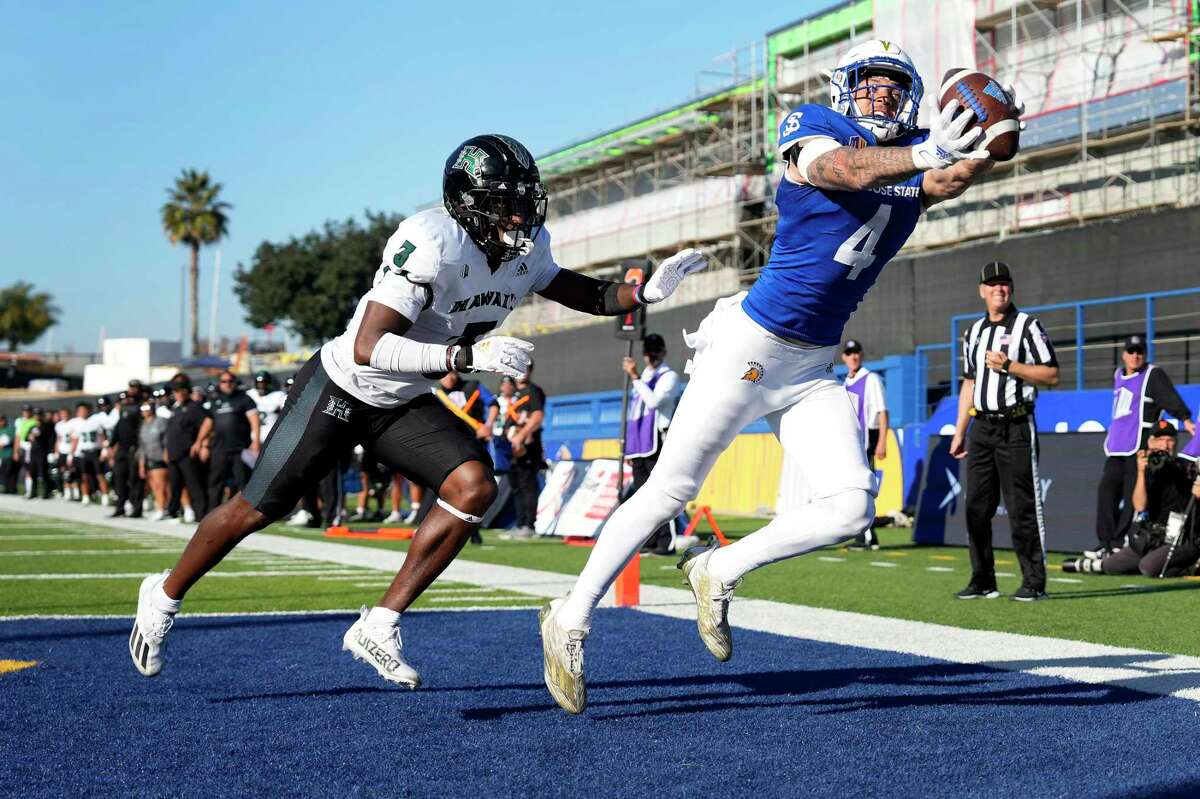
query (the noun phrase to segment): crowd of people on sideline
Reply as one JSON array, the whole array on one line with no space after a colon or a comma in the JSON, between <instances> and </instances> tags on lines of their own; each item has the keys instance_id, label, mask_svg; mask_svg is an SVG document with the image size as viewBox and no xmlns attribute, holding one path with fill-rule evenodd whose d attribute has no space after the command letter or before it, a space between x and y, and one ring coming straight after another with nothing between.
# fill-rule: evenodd
<instances>
[{"instance_id":1,"label":"crowd of people on sideline","mask_svg":"<svg viewBox=\"0 0 1200 799\"><path fill-rule=\"evenodd\" d=\"M0 492L111 507L110 516L195 523L233 493L244 489L271 431L284 410L292 380L278 387L270 371L257 372L252 389L244 390L237 375L228 370L207 386L194 384L186 374L176 374L166 385L152 389L133 379L114 401L106 397L76 402L73 408L46 408L25 404L12 424L0 414ZM540 432L545 417L545 394L531 379L532 366L520 381L504 376L495 395L483 383L449 372L434 393L487 444L505 495L514 505L512 538L531 538L534 534L540 473L546 467ZM336 468L307 495L287 522L317 528L362 521L396 524L418 524L428 510L426 489L389 470L369 451L360 446L348 449ZM497 503L489 522L500 516L506 503ZM347 497L357 493L357 503L347 508Z\"/></svg>"}]
</instances>

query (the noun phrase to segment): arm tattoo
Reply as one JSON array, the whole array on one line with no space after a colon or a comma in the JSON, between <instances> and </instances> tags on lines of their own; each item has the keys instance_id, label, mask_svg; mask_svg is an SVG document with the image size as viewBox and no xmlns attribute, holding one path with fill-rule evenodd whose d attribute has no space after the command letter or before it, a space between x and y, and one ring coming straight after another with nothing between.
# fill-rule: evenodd
<instances>
[{"instance_id":1,"label":"arm tattoo","mask_svg":"<svg viewBox=\"0 0 1200 799\"><path fill-rule=\"evenodd\" d=\"M910 148L904 147L868 147L861 149L841 147L818 156L809 166L808 174L804 176L810 184L819 188L834 190L861 190L899 183L919 173L913 161Z\"/></svg>"}]
</instances>

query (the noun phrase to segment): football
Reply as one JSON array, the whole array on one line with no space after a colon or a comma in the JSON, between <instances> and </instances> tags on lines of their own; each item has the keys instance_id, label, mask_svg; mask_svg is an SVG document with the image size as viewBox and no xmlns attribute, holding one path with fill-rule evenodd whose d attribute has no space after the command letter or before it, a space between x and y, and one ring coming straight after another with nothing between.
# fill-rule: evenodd
<instances>
[{"instance_id":1,"label":"football","mask_svg":"<svg viewBox=\"0 0 1200 799\"><path fill-rule=\"evenodd\" d=\"M1019 149L1019 118L1011 98L997 80L981 72L962 68L947 70L941 86L939 107L943 108L951 99L957 99L963 107L974 111L978 123L985 132L980 145L987 150L995 161L1007 161L1014 157Z\"/></svg>"}]
</instances>

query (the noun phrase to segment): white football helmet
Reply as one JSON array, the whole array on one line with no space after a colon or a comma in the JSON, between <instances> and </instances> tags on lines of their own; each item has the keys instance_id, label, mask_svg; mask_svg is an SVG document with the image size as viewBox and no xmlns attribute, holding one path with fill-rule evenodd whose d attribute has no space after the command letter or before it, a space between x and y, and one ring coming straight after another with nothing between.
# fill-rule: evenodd
<instances>
[{"instance_id":1,"label":"white football helmet","mask_svg":"<svg viewBox=\"0 0 1200 799\"><path fill-rule=\"evenodd\" d=\"M910 57L894 42L879 40L869 40L853 47L841 58L830 76L831 105L836 111L853 119L859 124L871 130L880 142L892 139L917 127L917 117L923 93L923 84ZM901 91L900 107L894 119L878 114L862 115L852 96L860 83L873 72L883 72L895 76Z\"/></svg>"}]
</instances>

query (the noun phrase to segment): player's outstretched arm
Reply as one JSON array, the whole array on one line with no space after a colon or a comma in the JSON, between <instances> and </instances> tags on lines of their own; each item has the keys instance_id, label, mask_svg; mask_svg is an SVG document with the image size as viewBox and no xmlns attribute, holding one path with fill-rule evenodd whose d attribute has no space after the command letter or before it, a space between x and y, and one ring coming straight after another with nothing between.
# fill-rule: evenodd
<instances>
[{"instance_id":1,"label":"player's outstretched arm","mask_svg":"<svg viewBox=\"0 0 1200 799\"><path fill-rule=\"evenodd\" d=\"M969 109L961 111L957 100L951 100L943 109L937 123L924 141L910 147L867 147L859 149L841 146L829 150L826 143L815 151L821 154L809 158L802 150L788 168L793 178L827 190L859 191L900 183L923 172L944 169L965 160L986 158L986 150L972 149L983 135L982 128L969 126L976 115Z\"/></svg>"},{"instance_id":2,"label":"player's outstretched arm","mask_svg":"<svg viewBox=\"0 0 1200 799\"><path fill-rule=\"evenodd\" d=\"M925 173L922 182L923 205L927 208L940 202L957 197L964 193L973 182L992 168L995 162L990 159L973 159L959 162L945 169L931 170Z\"/></svg>"},{"instance_id":3,"label":"player's outstretched arm","mask_svg":"<svg viewBox=\"0 0 1200 799\"><path fill-rule=\"evenodd\" d=\"M562 268L539 295L577 311L594 315L613 316L628 312L638 306L660 302L670 296L686 276L705 268L708 259L699 251L687 248L664 260L645 284L633 285L600 280Z\"/></svg>"},{"instance_id":4,"label":"player's outstretched arm","mask_svg":"<svg viewBox=\"0 0 1200 799\"><path fill-rule=\"evenodd\" d=\"M403 337L413 323L401 313L381 303L368 301L353 347L354 360L358 364L397 374L425 374L454 371L465 372L493 371L516 378L523 377L530 363L530 352L535 348L532 343L506 336L492 336L472 344L428 344Z\"/></svg>"}]
</instances>

